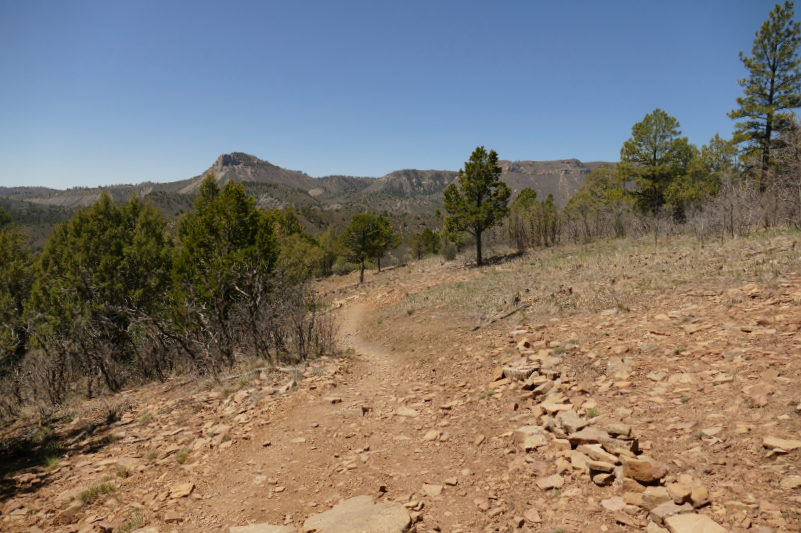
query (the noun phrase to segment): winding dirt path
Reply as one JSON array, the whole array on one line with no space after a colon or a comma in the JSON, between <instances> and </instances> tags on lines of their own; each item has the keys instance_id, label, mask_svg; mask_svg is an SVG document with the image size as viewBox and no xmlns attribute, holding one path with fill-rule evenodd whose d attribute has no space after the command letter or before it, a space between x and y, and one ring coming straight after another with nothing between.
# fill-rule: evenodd
<instances>
[{"instance_id":1,"label":"winding dirt path","mask_svg":"<svg viewBox=\"0 0 801 533\"><path fill-rule=\"evenodd\" d=\"M425 511L426 520L434 525L436 513L449 522L462 507L474 514L472 507L456 502L466 497L470 473L464 466L466 456L458 450L464 439L455 439L452 432L463 433L462 428L450 428L447 412L440 413L439 404L444 402L427 381L411 370L411 363L378 342L366 340L361 333L375 311L366 305L356 303L342 310L340 317L340 337L343 348L352 347L356 353L336 388L298 391L287 404L272 414L271 422L228 455L215 462L206 486L199 490L205 497L198 518L226 532L228 526L252 522L289 523L300 526L307 516L322 511L344 499L363 494L405 502L420 501L423 483L446 488L438 495L436 487ZM447 485L445 481L458 483L461 476L461 485Z\"/></svg>"}]
</instances>

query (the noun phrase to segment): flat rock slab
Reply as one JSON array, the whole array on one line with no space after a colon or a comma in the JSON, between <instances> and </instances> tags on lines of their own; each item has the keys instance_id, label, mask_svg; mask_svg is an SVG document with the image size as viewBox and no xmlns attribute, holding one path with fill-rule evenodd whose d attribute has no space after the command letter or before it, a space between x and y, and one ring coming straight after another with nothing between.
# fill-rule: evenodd
<instances>
[{"instance_id":1,"label":"flat rock slab","mask_svg":"<svg viewBox=\"0 0 801 533\"><path fill-rule=\"evenodd\" d=\"M670 533L729 533L729 530L719 525L706 515L692 514L680 514L666 518L665 523Z\"/></svg>"},{"instance_id":2,"label":"flat rock slab","mask_svg":"<svg viewBox=\"0 0 801 533\"><path fill-rule=\"evenodd\" d=\"M264 523L262 524L253 524L245 526L233 526L229 528L229 533L298 533L295 527L287 525L272 525Z\"/></svg>"},{"instance_id":3,"label":"flat rock slab","mask_svg":"<svg viewBox=\"0 0 801 533\"><path fill-rule=\"evenodd\" d=\"M763 440L763 446L766 448L778 448L789 452L799 448L801 448L801 440L787 440L774 437L765 437Z\"/></svg>"},{"instance_id":4,"label":"flat rock slab","mask_svg":"<svg viewBox=\"0 0 801 533\"><path fill-rule=\"evenodd\" d=\"M302 533L406 533L411 524L411 520L407 510L399 503L388 503L374 504L370 496L365 495L349 499L327 511L310 517L305 522L302 529Z\"/></svg>"},{"instance_id":5,"label":"flat rock slab","mask_svg":"<svg viewBox=\"0 0 801 533\"><path fill-rule=\"evenodd\" d=\"M410 408L405 407L401 407L394 412L395 416L409 417L413 417L411 418L417 417L419 413L415 410Z\"/></svg>"}]
</instances>

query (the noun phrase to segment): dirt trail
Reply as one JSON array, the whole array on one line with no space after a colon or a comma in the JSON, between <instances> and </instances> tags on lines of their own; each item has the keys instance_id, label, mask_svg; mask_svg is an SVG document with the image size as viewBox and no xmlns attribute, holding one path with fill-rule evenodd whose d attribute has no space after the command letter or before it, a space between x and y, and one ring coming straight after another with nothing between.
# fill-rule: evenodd
<instances>
[{"instance_id":1,"label":"dirt trail","mask_svg":"<svg viewBox=\"0 0 801 533\"><path fill-rule=\"evenodd\" d=\"M342 347L356 349L353 363L346 367L345 379L334 388L297 392L286 406L273 413L271 423L232 453L216 462L201 493L207 494L202 506L208 510L197 518L208 517L225 527L252 521L300 525L308 515L319 512L343 499L362 494L409 503L424 483L440 486L449 481L458 481L464 460L459 454L446 452L452 445L447 437L440 443L440 431L427 439L426 445L440 453L430 454L422 450L419 433L425 428L446 427L439 419L420 420L419 410L425 403L419 393L429 385L410 372L408 362L378 342L366 340L361 333L373 310L365 304L356 304L342 310L340 322ZM436 498L444 504L442 512L453 516L454 500L445 501L445 494L458 492L452 488ZM427 520L433 525L432 508L426 508ZM423 508L413 501L409 508Z\"/></svg>"},{"instance_id":2,"label":"dirt trail","mask_svg":"<svg viewBox=\"0 0 801 533\"><path fill-rule=\"evenodd\" d=\"M416 521L416 532L565 531L658 531L659 514L679 499L695 524L716 522L728 532L801 531L801 395L801 275L792 272L778 281L721 287L707 284L652 295L646 305L566 315L512 316L472 332L475 320L456 316L438 300L424 296L413 306L390 306L398 298L415 290L398 271L360 287L341 279L326 289L345 302L337 312L343 358L314 360L302 375L252 375L204 385L187 377L125 393L117 399L132 407L119 421L86 431L84 414L102 401L89 402L74 421L59 428L70 455L53 468L33 466L3 481L13 495L0 502L0 531L28 532L32 525L53 533L115 533L139 513L161 532L228 532L229 527L253 523L301 525L308 516L324 511L342 500L360 495L404 503ZM116 491L79 504L78 493L111 479ZM439 275L435 281L425 272L413 285L418 288L465 279L464 272ZM636 443L638 457L655 461L653 470L624 473L634 457L629 445ZM579 425L592 431L579 439ZM679 489L692 489L690 503Z\"/></svg>"}]
</instances>

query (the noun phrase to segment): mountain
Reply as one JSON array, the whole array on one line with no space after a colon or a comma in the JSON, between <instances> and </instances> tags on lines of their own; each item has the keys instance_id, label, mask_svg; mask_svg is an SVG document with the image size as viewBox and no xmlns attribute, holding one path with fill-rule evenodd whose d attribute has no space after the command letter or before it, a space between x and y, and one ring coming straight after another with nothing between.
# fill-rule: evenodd
<instances>
[{"instance_id":1,"label":"mountain","mask_svg":"<svg viewBox=\"0 0 801 533\"><path fill-rule=\"evenodd\" d=\"M511 161L503 160L499 162L503 171L500 179L513 189L513 198L524 188L531 188L537 191L539 198L544 200L549 194L553 194L556 204L563 208L585 181L587 175L602 162L583 163L576 159L553 161ZM364 189L365 194L376 193L402 197L436 197L441 195L442 191L456 179L457 171L419 170L407 169L393 172L375 180L370 186Z\"/></svg>"},{"instance_id":2,"label":"mountain","mask_svg":"<svg viewBox=\"0 0 801 533\"><path fill-rule=\"evenodd\" d=\"M312 177L303 172L284 169L249 154L236 152L220 155L211 167L195 177L173 182L112 185L100 188L77 187L65 190L59 190L33 186L19 187L0 187L0 203L12 213L14 220L42 238L56 222L70 216L77 207L88 206L95 202L104 189L117 201L126 201L133 193L151 201L168 217L179 215L192 207L194 195L201 182L212 171L221 185L231 181L242 183L247 194L255 197L257 205L270 209L294 205L309 231L322 230L330 224L340 227L349 221L349 213L371 211L398 217L410 217L405 226L411 231L428 224L437 225L433 212L442 206L442 191L456 179L458 172L451 170L398 170L379 178L340 176ZM501 178L516 194L526 187L536 190L541 200L553 193L556 204L563 207L585 181L588 173L601 163L583 163L576 159L554 161L500 161L503 172ZM41 209L26 208L37 204Z\"/></svg>"},{"instance_id":3,"label":"mountain","mask_svg":"<svg viewBox=\"0 0 801 533\"><path fill-rule=\"evenodd\" d=\"M429 196L441 193L455 178L458 173L454 171L422 170L406 169L392 172L376 180L364 190L365 193L384 194L403 197L414 196Z\"/></svg>"},{"instance_id":4,"label":"mountain","mask_svg":"<svg viewBox=\"0 0 801 533\"><path fill-rule=\"evenodd\" d=\"M602 162L583 163L576 159L566 159L568 160L546 161L537 162L533 161L501 161L500 164L503 171L501 178L513 191L513 198L524 188L531 188L537 191L539 200L544 200L549 194L553 194L555 202L559 207L564 207L570 199L586 181L587 175L596 167L602 164Z\"/></svg>"},{"instance_id":5,"label":"mountain","mask_svg":"<svg viewBox=\"0 0 801 533\"><path fill-rule=\"evenodd\" d=\"M233 153L220 155L212 167L199 176L191 179L190 183L178 190L182 194L194 193L200 183L210 172L214 172L218 181L221 185L231 180L238 182L274 183L296 188L301 188L307 191L316 188L319 180L301 172L284 169L245 153L235 152Z\"/></svg>"}]
</instances>

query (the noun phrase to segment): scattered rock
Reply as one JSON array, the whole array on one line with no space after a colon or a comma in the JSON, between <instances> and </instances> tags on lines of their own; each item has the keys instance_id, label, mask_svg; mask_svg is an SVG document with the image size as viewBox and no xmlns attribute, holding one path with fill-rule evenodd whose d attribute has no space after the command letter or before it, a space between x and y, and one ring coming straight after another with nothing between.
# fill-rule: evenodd
<instances>
[{"instance_id":1,"label":"scattered rock","mask_svg":"<svg viewBox=\"0 0 801 533\"><path fill-rule=\"evenodd\" d=\"M788 476L790 477L783 478L780 483L781 488L784 489L789 490L801 487L801 476Z\"/></svg>"},{"instance_id":2,"label":"scattered rock","mask_svg":"<svg viewBox=\"0 0 801 533\"><path fill-rule=\"evenodd\" d=\"M622 489L624 492L643 493L647 487L630 478L624 478L622 482Z\"/></svg>"},{"instance_id":3,"label":"scattered rock","mask_svg":"<svg viewBox=\"0 0 801 533\"><path fill-rule=\"evenodd\" d=\"M702 486L693 488L690 499L694 507L697 508L701 507L709 503L709 495L707 489Z\"/></svg>"},{"instance_id":4,"label":"scattered rock","mask_svg":"<svg viewBox=\"0 0 801 533\"><path fill-rule=\"evenodd\" d=\"M536 483L538 487L542 490L561 489L564 485L564 479L560 474L555 474L544 478L538 479Z\"/></svg>"},{"instance_id":5,"label":"scattered rock","mask_svg":"<svg viewBox=\"0 0 801 533\"><path fill-rule=\"evenodd\" d=\"M170 494L170 498L175 499L189 496L192 492L194 488L194 483L187 483L178 486L171 489Z\"/></svg>"},{"instance_id":6,"label":"scattered rock","mask_svg":"<svg viewBox=\"0 0 801 533\"><path fill-rule=\"evenodd\" d=\"M374 504L371 497L366 495L349 499L327 511L310 517L304 522L302 532L327 533L348 533L356 531L363 533L404 533L411 524L411 519L407 510L399 502Z\"/></svg>"},{"instance_id":7,"label":"scattered rock","mask_svg":"<svg viewBox=\"0 0 801 533\"><path fill-rule=\"evenodd\" d=\"M639 459L627 459L623 461L623 476L645 483L652 483L658 481L667 475L668 471L666 466L655 461L641 458Z\"/></svg>"},{"instance_id":8,"label":"scattered rock","mask_svg":"<svg viewBox=\"0 0 801 533\"><path fill-rule=\"evenodd\" d=\"M624 509L627 505L621 496L614 496L612 497L601 501L601 506L606 510L610 512L620 511Z\"/></svg>"},{"instance_id":9,"label":"scattered rock","mask_svg":"<svg viewBox=\"0 0 801 533\"><path fill-rule=\"evenodd\" d=\"M673 483L666 486L667 490L674 502L679 505L691 501L692 490L689 486L678 483Z\"/></svg>"},{"instance_id":10,"label":"scattered rock","mask_svg":"<svg viewBox=\"0 0 801 533\"><path fill-rule=\"evenodd\" d=\"M665 518L665 523L670 533L729 533L728 530L716 523L709 517L705 515L693 514L679 514Z\"/></svg>"},{"instance_id":11,"label":"scattered rock","mask_svg":"<svg viewBox=\"0 0 801 533\"><path fill-rule=\"evenodd\" d=\"M430 497L436 497L441 495L443 489L443 485L436 485L424 484L422 488L423 492Z\"/></svg>"},{"instance_id":12,"label":"scattered rock","mask_svg":"<svg viewBox=\"0 0 801 533\"><path fill-rule=\"evenodd\" d=\"M693 513L693 507L688 502L682 505L678 505L672 501L666 501L650 510L649 515L652 521L660 525L664 524L664 520L675 515L687 513Z\"/></svg>"},{"instance_id":13,"label":"scattered rock","mask_svg":"<svg viewBox=\"0 0 801 533\"><path fill-rule=\"evenodd\" d=\"M272 525L263 523L261 524L253 524L245 526L233 526L229 528L229 533L296 533L297 531L295 527L288 525Z\"/></svg>"},{"instance_id":14,"label":"scattered rock","mask_svg":"<svg viewBox=\"0 0 801 533\"><path fill-rule=\"evenodd\" d=\"M668 530L660 526L653 522L649 522L645 530L645 533L669 533Z\"/></svg>"},{"instance_id":15,"label":"scattered rock","mask_svg":"<svg viewBox=\"0 0 801 533\"><path fill-rule=\"evenodd\" d=\"M525 518L529 523L536 524L541 524L542 520L536 508L531 508L527 510L523 513Z\"/></svg>"},{"instance_id":16,"label":"scattered rock","mask_svg":"<svg viewBox=\"0 0 801 533\"><path fill-rule=\"evenodd\" d=\"M559 413L556 417L562 428L568 435L579 431L588 426L589 422L578 415L573 409Z\"/></svg>"},{"instance_id":17,"label":"scattered rock","mask_svg":"<svg viewBox=\"0 0 801 533\"><path fill-rule=\"evenodd\" d=\"M643 507L649 511L666 502L673 501L667 489L661 486L659 487L648 487L642 494Z\"/></svg>"},{"instance_id":18,"label":"scattered rock","mask_svg":"<svg viewBox=\"0 0 801 533\"><path fill-rule=\"evenodd\" d=\"M568 436L568 440L572 446L576 446L590 444L600 444L601 440L609 438L609 435L605 432L596 428L591 427L587 427Z\"/></svg>"},{"instance_id":19,"label":"scattered rock","mask_svg":"<svg viewBox=\"0 0 801 533\"><path fill-rule=\"evenodd\" d=\"M769 436L763 439L763 447L767 448L772 449L778 448L787 452L789 452L799 448L801 448L801 440L787 440Z\"/></svg>"}]
</instances>

